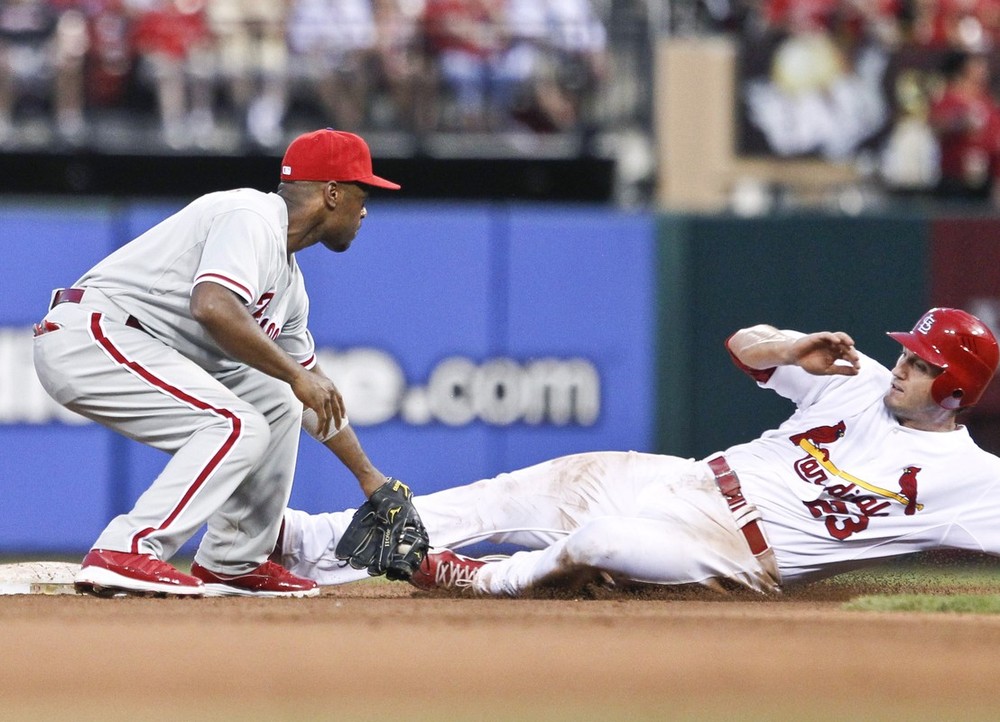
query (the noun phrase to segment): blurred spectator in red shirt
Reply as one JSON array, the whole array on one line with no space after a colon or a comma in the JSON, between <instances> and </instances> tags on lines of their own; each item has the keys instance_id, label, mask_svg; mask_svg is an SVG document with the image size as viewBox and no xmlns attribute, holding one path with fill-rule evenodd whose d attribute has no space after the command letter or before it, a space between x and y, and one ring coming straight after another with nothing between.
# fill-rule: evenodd
<instances>
[{"instance_id":1,"label":"blurred spectator in red shirt","mask_svg":"<svg viewBox=\"0 0 1000 722\"><path fill-rule=\"evenodd\" d=\"M1000 197L1000 184L995 182L1000 172L1000 109L991 94L989 85L990 73L987 59L982 55L959 50L949 52L941 68L947 82L943 92L932 104L929 116L929 122L940 144L941 177L938 190L941 197L961 199L987 199Z\"/></svg>"},{"instance_id":2,"label":"blurred spectator in red shirt","mask_svg":"<svg viewBox=\"0 0 1000 722\"><path fill-rule=\"evenodd\" d=\"M213 37L209 29L205 11L205 0L154 0L151 7L138 14L133 30L133 40L139 59L139 69L145 79L152 83L156 95L164 140L173 148L183 148L193 143L205 147L211 144L214 127L213 107L215 66Z\"/></svg>"},{"instance_id":3,"label":"blurred spectator in red shirt","mask_svg":"<svg viewBox=\"0 0 1000 722\"><path fill-rule=\"evenodd\" d=\"M445 88L454 104L455 118L445 120L446 124L470 131L499 130L511 125L514 101L533 71L530 57L513 48L506 14L507 0L427 0L424 17L428 46L437 65Z\"/></svg>"},{"instance_id":4,"label":"blurred spectator in red shirt","mask_svg":"<svg viewBox=\"0 0 1000 722\"><path fill-rule=\"evenodd\" d=\"M840 40L849 44L868 38L874 38L887 45L894 45L900 37L899 17L903 11L905 0L765 0L762 11L764 21L769 27L794 33L826 32L835 34Z\"/></svg>"},{"instance_id":5,"label":"blurred spectator in red shirt","mask_svg":"<svg viewBox=\"0 0 1000 722\"><path fill-rule=\"evenodd\" d=\"M134 60L131 42L130 10L126 0L51 0L52 5L62 13L74 13L83 19L86 28L85 93L88 105L98 107L114 107L122 101L130 79Z\"/></svg>"},{"instance_id":6,"label":"blurred spectator in red shirt","mask_svg":"<svg viewBox=\"0 0 1000 722\"><path fill-rule=\"evenodd\" d=\"M763 16L765 21L769 26L786 30L792 32L808 32L827 31L832 29L836 13L840 4L840 0L766 0L763 4Z\"/></svg>"},{"instance_id":7,"label":"blurred spectator in red shirt","mask_svg":"<svg viewBox=\"0 0 1000 722\"><path fill-rule=\"evenodd\" d=\"M994 47L1000 42L1000 0L917 0L913 3L914 15L913 42L928 47L951 47L975 51L979 51Z\"/></svg>"}]
</instances>

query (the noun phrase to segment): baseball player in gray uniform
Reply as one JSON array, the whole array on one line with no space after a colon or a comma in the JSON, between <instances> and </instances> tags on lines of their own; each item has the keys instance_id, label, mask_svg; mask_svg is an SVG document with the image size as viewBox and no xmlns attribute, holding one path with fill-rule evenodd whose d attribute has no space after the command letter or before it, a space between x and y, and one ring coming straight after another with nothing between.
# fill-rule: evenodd
<instances>
[{"instance_id":1,"label":"baseball player in gray uniform","mask_svg":"<svg viewBox=\"0 0 1000 722\"><path fill-rule=\"evenodd\" d=\"M410 581L424 589L459 587L490 595L516 595L536 585L598 578L659 584L699 584L722 589L733 583L764 593L912 552L940 548L1000 553L1000 459L978 447L955 415L977 402L998 368L998 344L988 327L962 310L938 308L928 311L910 332L889 334L902 344L902 352L891 371L857 350L845 332L798 333L761 325L737 331L726 343L735 363L759 383L796 403L797 410L787 421L754 440L701 460L628 452L596 452L563 457L472 484L413 499L436 549ZM332 550L351 516L350 512L311 515L287 509L280 557L295 571L327 585L352 580L358 573L337 563ZM448 549L487 539L527 547L507 558L488 562L459 555Z\"/></svg>"},{"instance_id":2,"label":"baseball player in gray uniform","mask_svg":"<svg viewBox=\"0 0 1000 722\"><path fill-rule=\"evenodd\" d=\"M373 174L369 146L357 135L326 129L298 136L286 149L276 193L240 189L204 195L98 263L69 288L55 290L47 316L35 328L34 366L45 390L59 403L126 436L169 453L172 458L130 511L112 520L86 556L75 582L78 590L102 594L309 596L319 593L315 582L295 575L269 560L289 497L301 427L323 443L353 472L367 496L387 481L367 457L348 423L342 395L316 363L314 341L307 325L309 303L295 253L318 244L338 253L348 250L366 215L367 186L396 189L400 186ZM207 522L189 575L165 562Z\"/></svg>"}]
</instances>

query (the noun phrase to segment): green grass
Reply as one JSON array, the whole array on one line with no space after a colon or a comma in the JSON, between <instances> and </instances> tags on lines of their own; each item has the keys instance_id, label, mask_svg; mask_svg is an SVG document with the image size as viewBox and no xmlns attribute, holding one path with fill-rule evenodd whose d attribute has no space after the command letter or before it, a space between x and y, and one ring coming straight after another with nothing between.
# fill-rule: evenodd
<instances>
[{"instance_id":1,"label":"green grass","mask_svg":"<svg viewBox=\"0 0 1000 722\"><path fill-rule=\"evenodd\" d=\"M1000 594L948 594L944 595L924 594L895 594L893 595L871 595L858 597L844 604L843 608L848 611L949 613L972 614L1000 614Z\"/></svg>"},{"instance_id":2,"label":"green grass","mask_svg":"<svg viewBox=\"0 0 1000 722\"><path fill-rule=\"evenodd\" d=\"M1000 614L1000 560L994 557L948 553L927 554L913 560L870 570L847 573L826 581L825 584L858 590L858 594L842 605L845 610L856 611L949 613L972 614Z\"/></svg>"},{"instance_id":3,"label":"green grass","mask_svg":"<svg viewBox=\"0 0 1000 722\"><path fill-rule=\"evenodd\" d=\"M1000 568L962 567L941 568L937 567L915 565L911 566L853 572L840 575L824 582L825 584L847 586L879 586L887 589L920 588L947 590L958 589L1000 593Z\"/></svg>"}]
</instances>

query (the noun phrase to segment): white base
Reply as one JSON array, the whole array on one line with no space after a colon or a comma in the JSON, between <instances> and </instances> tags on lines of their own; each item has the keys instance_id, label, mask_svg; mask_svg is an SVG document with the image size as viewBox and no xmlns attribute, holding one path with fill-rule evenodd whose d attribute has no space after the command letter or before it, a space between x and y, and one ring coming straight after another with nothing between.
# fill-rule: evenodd
<instances>
[{"instance_id":1,"label":"white base","mask_svg":"<svg viewBox=\"0 0 1000 722\"><path fill-rule=\"evenodd\" d=\"M41 594L46 595L75 594L74 579L80 568L80 564L63 562L40 561L38 562L26 562L0 565L0 595Z\"/></svg>"}]
</instances>

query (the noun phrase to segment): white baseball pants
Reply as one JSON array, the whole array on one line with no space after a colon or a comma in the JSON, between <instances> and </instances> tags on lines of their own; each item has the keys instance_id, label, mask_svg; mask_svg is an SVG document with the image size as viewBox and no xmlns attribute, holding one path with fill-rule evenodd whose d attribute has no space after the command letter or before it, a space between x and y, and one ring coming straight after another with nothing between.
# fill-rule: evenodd
<instances>
[{"instance_id":1,"label":"white baseball pants","mask_svg":"<svg viewBox=\"0 0 1000 722\"><path fill-rule=\"evenodd\" d=\"M619 579L658 584L701 584L717 587L720 580L728 580L761 592L777 592L781 583L770 550L755 558L705 463L676 457L630 452L593 452L558 458L489 479L413 498L435 547L457 548L482 540L520 545L528 549L480 570L475 589L486 594L515 595L533 586L590 571L603 572ZM334 556L335 546L355 510L314 515L286 509L282 562L291 570L325 584L337 584L364 578L367 572L343 566Z\"/></svg>"}]
</instances>

